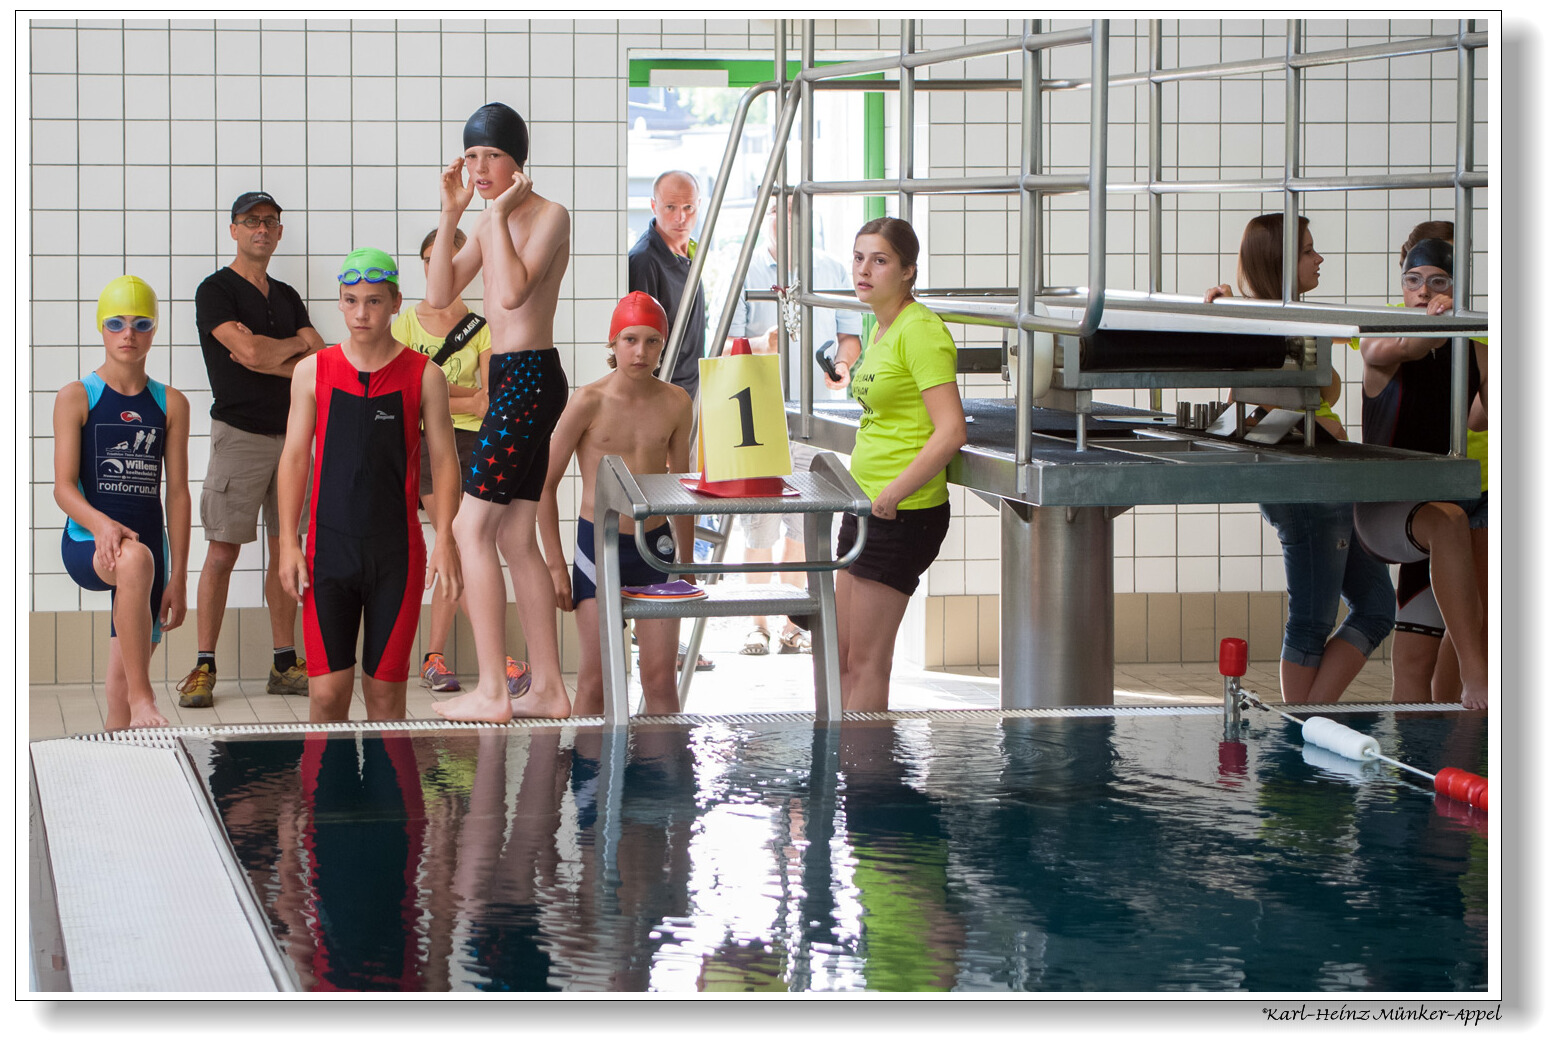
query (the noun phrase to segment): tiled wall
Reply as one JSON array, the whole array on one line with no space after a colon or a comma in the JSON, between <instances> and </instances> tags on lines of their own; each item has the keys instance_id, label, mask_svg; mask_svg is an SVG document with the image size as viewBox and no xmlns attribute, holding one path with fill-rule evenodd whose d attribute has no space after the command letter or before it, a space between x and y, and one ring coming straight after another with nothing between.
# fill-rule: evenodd
<instances>
[{"instance_id":1,"label":"tiled wall","mask_svg":"<svg viewBox=\"0 0 1560 1040\"><path fill-rule=\"evenodd\" d=\"M340 338L333 277L340 256L356 244L379 244L408 261L436 220L438 167L459 153L462 121L485 100L508 101L530 120L536 189L572 210L573 254L554 329L573 386L605 373L596 341L625 285L625 109L628 54L773 55L770 22L761 20L35 20L27 28L31 97L31 610L45 612L106 609L107 595L81 592L63 572L57 545L63 516L51 497L53 391L99 363L92 314L100 286L125 270L145 276L161 293L164 317L148 368L192 397L192 495L206 467L210 397L194 327L192 297L201 279L232 258L226 207L240 191L263 186L282 202L286 229L271 272L301 290L327 343ZM1315 69L1306 73L1306 174L1406 172L1449 167L1453 157L1455 57L1440 54ZM1277 543L1251 505L1141 507L1116 519L1116 592L1135 595L1276 592L1284 587ZM1282 172L1282 77L1271 75L1225 82L1172 84L1165 88L1166 177L1271 176ZM1325 264L1317 301L1389 302L1398 242L1419 219L1452 216L1450 190L1312 193L1302 201ZM983 195L919 199L914 217L924 241L923 286L1008 286L1017 279L1016 200ZM1012 172L1018 163L1017 93L924 93L918 101L918 174ZM1279 195L1167 196L1165 290L1190 294L1234 277L1234 251L1249 215L1282 207ZM997 515L972 495L955 491L953 529L926 585L932 597L992 597L999 591ZM1283 53L1282 21L1167 21L1163 63L1174 66ZM1147 288L1147 205L1141 197L1111 196L1109 284L1115 288ZM1147 175L1146 88L1112 89L1111 178L1140 181ZM1081 199L1059 198L1047 203L1047 281L1081 285L1086 243ZM1456 31L1452 19L1310 21L1305 46L1311 50ZM1054 171L1066 172L1086 156L1087 93L1048 96L1044 148ZM842 20L819 23L819 54L898 50L897 21ZM1018 20L923 21L921 50L1019 32ZM1112 69L1147 66L1147 23L1113 21ZM230 606L259 607L264 560L254 544L243 550L230 590ZM1018 58L1008 55L935 69L934 76L1018 76ZM1085 50L1046 51L1046 77L1084 75ZM1345 350L1343 418L1357 425L1360 363ZM1476 305L1483 305L1484 193L1474 219ZM997 377L964 377L966 396L1004 394ZM198 529L191 540L191 600L205 544ZM995 332L968 325L956 333L966 342L995 341ZM407 298L422 294L421 271L408 262ZM1146 390L1098 396L1145 406ZM565 517L578 498L572 476L561 492ZM1218 396L1214 388L1182 394L1195 401Z\"/></svg>"}]
</instances>

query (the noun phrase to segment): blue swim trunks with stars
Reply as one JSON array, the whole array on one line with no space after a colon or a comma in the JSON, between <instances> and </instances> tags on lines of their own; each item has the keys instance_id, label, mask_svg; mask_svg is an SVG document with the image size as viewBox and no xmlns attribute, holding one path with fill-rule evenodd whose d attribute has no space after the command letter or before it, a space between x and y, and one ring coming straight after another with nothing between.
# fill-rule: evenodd
<instances>
[{"instance_id":1,"label":"blue swim trunks with stars","mask_svg":"<svg viewBox=\"0 0 1560 1040\"><path fill-rule=\"evenodd\" d=\"M480 429L478 441L465 469L463 491L473 497L505 505L515 499L539 501L547 472L549 439L567 403L568 386L557 348L542 350L493 353L488 364L489 405Z\"/></svg>"}]
</instances>

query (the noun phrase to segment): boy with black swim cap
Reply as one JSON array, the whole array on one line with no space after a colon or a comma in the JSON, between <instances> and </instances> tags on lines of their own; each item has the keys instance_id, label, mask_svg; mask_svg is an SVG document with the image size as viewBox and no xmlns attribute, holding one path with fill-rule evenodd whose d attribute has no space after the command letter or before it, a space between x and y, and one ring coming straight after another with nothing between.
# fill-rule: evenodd
<instances>
[{"instance_id":1,"label":"boy with black swim cap","mask_svg":"<svg viewBox=\"0 0 1560 1040\"><path fill-rule=\"evenodd\" d=\"M362 623L364 698L370 720L404 719L406 685L423 590L440 578L438 594L452 600L460 597L460 566L450 527L457 503L458 471L445 375L422 354L395 341L389 329L401 302L395 261L378 249L358 249L346 257L338 274L339 306L349 331L346 341L299 361L293 375L291 404L279 475L282 581L303 607L311 722L346 721L351 702L360 618ZM420 423L426 432L434 486L430 516L436 533L432 551L426 553L418 513ZM300 553L297 529L313 454L307 549Z\"/></svg>"},{"instance_id":2,"label":"boy with black swim cap","mask_svg":"<svg viewBox=\"0 0 1560 1040\"><path fill-rule=\"evenodd\" d=\"M55 465L54 498L69 518L62 542L62 556L68 573L83 589L113 591L109 657L105 681L107 730L168 725L156 706L149 676L150 656L163 631L180 626L186 613L186 570L190 537L191 502L187 484L188 400L179 391L147 377L146 362L158 321L158 301L151 287L137 276L125 275L111 281L98 298L97 323L106 353L104 363L83 379L66 384L57 394L53 416ZM166 479L166 531L162 496Z\"/></svg>"},{"instance_id":3,"label":"boy with black swim cap","mask_svg":"<svg viewBox=\"0 0 1560 1040\"><path fill-rule=\"evenodd\" d=\"M565 718L571 710L558 659L555 618L547 569L536 541L537 504L548 469L548 440L568 398L567 382L553 339L552 327L569 252L569 216L565 208L536 194L523 166L528 154L528 135L523 119L507 105L492 103L481 107L465 124L463 155L446 166L441 178L441 214L429 261L427 298L432 307L446 306L483 269L485 315L491 331L488 408L479 436L479 451L464 472L464 494L454 528L466 570L467 607L478 657L478 687L434 707L442 716L460 721L506 721L514 715ZM505 676L504 620L505 600L499 552L508 563L532 669L531 689L511 702ZM465 247L454 249L455 227L476 193L492 204L479 214Z\"/></svg>"},{"instance_id":4,"label":"boy with black swim cap","mask_svg":"<svg viewBox=\"0 0 1560 1040\"><path fill-rule=\"evenodd\" d=\"M656 378L655 371L668 338L668 317L659 303L645 292L631 292L620 301L612 316L608 346L611 373L579 389L570 399L553 437L539 521L558 608L575 613L581 649L574 715L595 715L603 711L603 661L600 654L593 501L598 464L606 453L621 456L632 474L682 472L687 468L693 404L684 389ZM640 619L635 623L645 704L650 714L672 714L680 710L677 686L678 619ZM651 517L645 521L646 541L664 561L692 559L693 517ZM557 489L574 455L578 455L581 489L572 570L559 535ZM645 562L635 545L633 522L626 517L618 533L623 586L660 584L670 576Z\"/></svg>"}]
</instances>

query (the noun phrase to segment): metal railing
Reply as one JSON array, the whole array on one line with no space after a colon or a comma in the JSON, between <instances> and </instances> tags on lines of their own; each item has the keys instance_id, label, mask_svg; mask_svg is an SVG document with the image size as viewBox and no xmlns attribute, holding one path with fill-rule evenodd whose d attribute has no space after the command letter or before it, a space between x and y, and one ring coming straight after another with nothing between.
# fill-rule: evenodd
<instances>
[{"instance_id":1,"label":"metal railing","mask_svg":"<svg viewBox=\"0 0 1560 1040\"><path fill-rule=\"evenodd\" d=\"M804 244L812 241L812 195L898 193L901 218L911 219L916 195L946 193L1019 194L1019 281L1012 304L921 297L948 321L1008 327L1019 333L1014 457L1027 461L1032 450L1031 406L1051 387L1054 336L1042 336L1038 358L1034 333L1092 336L1107 304L1196 314L1235 307L1268 318L1341 321L1388 312L1386 308L1340 308L1294 300L1300 195L1316 191L1452 188L1457 192L1453 315L1421 321L1426 333L1452 336L1454 379L1467 380L1467 340L1456 333L1484 327L1483 317L1470 309L1473 191L1488 186L1488 173L1474 170L1474 50L1488 46L1488 36L1464 19L1457 33L1305 53L1303 20L1288 21L1284 56L1168 69L1162 67L1162 22L1149 23L1149 69L1109 75L1109 21L1098 19L1086 27L1045 32L1031 19L1021 35L917 52L913 20L902 22L900 54L817 67L814 23L802 22L801 69L794 80L786 81L786 20L776 21L776 80L751 87L740 99L705 221L705 241L712 239L751 102L766 91L784 92L775 120L774 140L716 331L722 338L729 329L771 196L787 194L782 178L787 142L799 110L809 127L815 89L898 91L900 176L824 182L813 178L812 133L802 134L796 213ZM1458 57L1456 161L1452 171L1356 176L1304 176L1301 161L1302 70L1326 66L1456 50ZM1224 301L1212 306L1163 293L1163 195L1235 191L1284 193L1284 298L1279 301ZM1285 77L1284 172L1281 177L1167 182L1163 176L1163 83L1277 72ZM913 170L915 94L927 89L1010 90L1021 91L1020 166L1013 174L917 179ZM1149 293L1106 294L1106 197L1109 192L1147 194L1149 201ZM1041 235L1045 195L1088 194L1087 285L1063 290L1045 287ZM1090 90L1088 174L1046 174L1040 147L1040 98L1048 91ZM1149 180L1107 183L1108 87L1146 84L1149 92ZM1022 56L1020 79L915 80L916 68L1014 52ZM797 258L802 343L811 343L811 308L867 309L853 299L813 292L810 247ZM1088 78L1045 80L1041 75L1041 54L1047 49L1086 45L1091 49ZM813 366L802 364L799 434L809 436L812 417ZM1082 301L1082 317L1067 321L1035 310L1038 298ZM683 294L669 342L679 343L692 309L692 293ZM779 270L787 271L790 216L780 207ZM1453 405L1453 453L1465 452L1466 414ZM695 255L689 284L698 284L709 249ZM846 80L863 74L897 71L898 80ZM784 322L779 333L782 358L791 346Z\"/></svg>"}]
</instances>

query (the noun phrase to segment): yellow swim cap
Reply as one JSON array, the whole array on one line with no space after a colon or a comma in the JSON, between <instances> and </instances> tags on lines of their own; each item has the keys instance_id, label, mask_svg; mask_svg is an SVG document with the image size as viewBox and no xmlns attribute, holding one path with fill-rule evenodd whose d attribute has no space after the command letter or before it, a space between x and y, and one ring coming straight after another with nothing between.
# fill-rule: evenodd
<instances>
[{"instance_id":1,"label":"yellow swim cap","mask_svg":"<svg viewBox=\"0 0 1560 1040\"><path fill-rule=\"evenodd\" d=\"M158 319L158 304L155 292L144 280L132 275L123 275L114 279L101 291L97 306L96 319L99 330L107 318L120 315Z\"/></svg>"}]
</instances>

